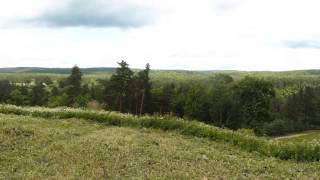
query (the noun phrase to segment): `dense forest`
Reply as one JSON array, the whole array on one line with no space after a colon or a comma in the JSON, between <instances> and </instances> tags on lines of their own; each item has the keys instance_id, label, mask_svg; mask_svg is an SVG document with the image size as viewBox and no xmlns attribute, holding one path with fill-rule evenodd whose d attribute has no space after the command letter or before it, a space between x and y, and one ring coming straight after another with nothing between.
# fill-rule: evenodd
<instances>
[{"instance_id":1,"label":"dense forest","mask_svg":"<svg viewBox=\"0 0 320 180\"><path fill-rule=\"evenodd\" d=\"M229 73L216 73L200 79L171 80L165 78L157 80L150 78L151 69L148 63L144 70L132 70L124 60L118 63L119 67L111 71L111 75L105 78L100 78L93 81L84 81L83 73L77 66L73 67L69 76L53 80L50 76L42 76L35 79L29 79L22 81L17 81L5 79L0 80L0 102L22 106L39 106L56 107L63 106L94 109L102 109L138 115L149 114L156 114L168 116L176 116L188 119L194 119L221 127L225 127L233 129L245 128L252 129L259 135L277 135L311 129L316 129L320 127L320 86L318 86L318 78L310 79L289 78L283 79L266 78L256 75L248 75L238 78Z\"/></svg>"}]
</instances>

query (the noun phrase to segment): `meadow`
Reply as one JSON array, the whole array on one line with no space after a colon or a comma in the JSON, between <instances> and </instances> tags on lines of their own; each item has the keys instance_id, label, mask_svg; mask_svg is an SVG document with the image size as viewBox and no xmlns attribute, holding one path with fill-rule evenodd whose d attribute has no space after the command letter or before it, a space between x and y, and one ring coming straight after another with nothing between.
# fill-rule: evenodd
<instances>
[{"instance_id":1,"label":"meadow","mask_svg":"<svg viewBox=\"0 0 320 180\"><path fill-rule=\"evenodd\" d=\"M271 157L262 156L257 153L250 153L228 143L221 142L189 135L182 135L177 131L165 131L152 128L137 128L110 126L98 122L75 118L55 119L17 115L8 115L0 114L0 151L0 179L293 179L317 179L320 175L320 162L306 162L286 161Z\"/></svg>"},{"instance_id":2,"label":"meadow","mask_svg":"<svg viewBox=\"0 0 320 180\"><path fill-rule=\"evenodd\" d=\"M100 123L107 126L112 126L138 128L149 128L161 130L169 132L176 132L185 135L208 139L219 142L228 143L246 151L256 153L262 156L275 157L284 160L307 161L320 161L320 141L317 139L301 141L302 142L284 142L267 138L260 137L256 137L252 131L243 129L235 131L220 128L195 121L186 120L169 116L143 116L141 117L128 114L124 114L113 112L81 110L82 109L59 108L54 109L44 108L37 108L33 107L29 108L25 108L9 105L0 105L0 113L27 116L56 119L77 118Z\"/></svg>"}]
</instances>

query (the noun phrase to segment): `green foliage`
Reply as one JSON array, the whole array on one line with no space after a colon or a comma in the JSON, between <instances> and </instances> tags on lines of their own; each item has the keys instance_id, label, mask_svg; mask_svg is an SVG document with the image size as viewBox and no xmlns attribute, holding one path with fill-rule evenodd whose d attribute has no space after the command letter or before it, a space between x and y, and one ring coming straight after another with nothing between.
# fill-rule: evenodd
<instances>
[{"instance_id":1,"label":"green foliage","mask_svg":"<svg viewBox=\"0 0 320 180\"><path fill-rule=\"evenodd\" d=\"M76 97L76 100L75 107L86 107L87 105L91 100L91 98L89 94L83 94L85 95L80 95Z\"/></svg>"},{"instance_id":2,"label":"green foliage","mask_svg":"<svg viewBox=\"0 0 320 180\"><path fill-rule=\"evenodd\" d=\"M46 106L48 101L48 95L45 89L43 82L38 82L31 88L30 97L29 95L30 105L35 106Z\"/></svg>"},{"instance_id":3,"label":"green foliage","mask_svg":"<svg viewBox=\"0 0 320 180\"><path fill-rule=\"evenodd\" d=\"M49 99L48 103L48 107L55 108L53 107L66 106L68 105L68 100L67 102L68 96L66 93L64 93L60 96L51 96Z\"/></svg>"},{"instance_id":4,"label":"green foliage","mask_svg":"<svg viewBox=\"0 0 320 180\"><path fill-rule=\"evenodd\" d=\"M28 101L28 96L24 94L22 88L17 88L13 90L10 94L10 99L8 101L10 104L14 104L19 106L23 106L28 104L29 100Z\"/></svg>"},{"instance_id":5,"label":"green foliage","mask_svg":"<svg viewBox=\"0 0 320 180\"><path fill-rule=\"evenodd\" d=\"M21 105L33 105L54 107L65 106L86 108L91 101L95 101L105 109L139 115L146 114L159 114L164 115L168 114L180 117L185 117L194 119L221 127L227 127L235 130L239 128L250 128L260 135L274 135L296 132L303 130L320 128L320 90L319 86L320 80L319 71L264 72L213 71L169 71L151 70L148 64L144 70L130 69L126 62L122 61L117 69L100 68L92 69L80 69L76 66L72 69L71 74L67 76L68 69L34 69L30 68L6 69L6 73L0 74L0 98L0 102ZM49 74L57 71L63 74ZM16 72L16 74L8 72Z\"/></svg>"},{"instance_id":6,"label":"green foliage","mask_svg":"<svg viewBox=\"0 0 320 180\"><path fill-rule=\"evenodd\" d=\"M129 101L129 98L130 90L132 87L132 80L134 72L129 68L129 64L127 64L124 60L117 64L120 66L116 71L111 77L109 82L106 86L105 89L105 93L109 95L114 96L116 100L116 104L113 106L117 106L119 112L123 112L124 111L124 107L123 106L127 103L123 102L126 100ZM112 102L106 102L106 104L110 104Z\"/></svg>"},{"instance_id":7,"label":"green foliage","mask_svg":"<svg viewBox=\"0 0 320 180\"><path fill-rule=\"evenodd\" d=\"M173 101L173 97L175 92L175 85L173 84L165 84L161 87L152 89L151 95L152 93L152 100L153 112L157 112L162 115L164 114L168 114L172 112Z\"/></svg>"},{"instance_id":8,"label":"green foliage","mask_svg":"<svg viewBox=\"0 0 320 180\"><path fill-rule=\"evenodd\" d=\"M185 116L189 118L195 119L196 118L203 121L209 118L208 115L208 108L206 108L207 104L206 105L205 94L204 88L199 85L193 85L189 90L186 97L184 107Z\"/></svg>"},{"instance_id":9,"label":"green foliage","mask_svg":"<svg viewBox=\"0 0 320 180\"><path fill-rule=\"evenodd\" d=\"M147 64L145 70L138 72L137 76L135 77L134 78L134 85L133 85L135 89L136 107L136 113L134 114L138 114L138 108L139 110L139 114L141 115L145 112L143 111L150 112L151 100L151 89L152 84L151 84L149 76L150 72L150 66L151 65Z\"/></svg>"},{"instance_id":10,"label":"green foliage","mask_svg":"<svg viewBox=\"0 0 320 180\"><path fill-rule=\"evenodd\" d=\"M232 92L230 89L230 87L224 84L217 84L211 89L209 97L209 105L210 121L214 124L220 126L224 126L235 129L240 126L239 125L237 121L239 117L235 110L235 104L233 101Z\"/></svg>"},{"instance_id":11,"label":"green foliage","mask_svg":"<svg viewBox=\"0 0 320 180\"><path fill-rule=\"evenodd\" d=\"M12 84L11 86L10 81L6 80L0 80L0 102L3 103L7 102L9 100L11 91L12 91Z\"/></svg>"},{"instance_id":12,"label":"green foliage","mask_svg":"<svg viewBox=\"0 0 320 180\"><path fill-rule=\"evenodd\" d=\"M82 78L82 74L79 68L80 67L74 66L71 71L71 75L67 78L67 86L65 87L66 89L66 93L68 97L67 98L67 105L70 106L74 106L76 105L78 96L81 94L82 88L81 90Z\"/></svg>"},{"instance_id":13,"label":"green foliage","mask_svg":"<svg viewBox=\"0 0 320 180\"><path fill-rule=\"evenodd\" d=\"M279 119L281 120L277 119L272 122L264 125L262 129L263 129L264 133L270 136L276 136L283 135L294 132L301 132L310 128L304 123L300 121L294 121L296 122L290 121Z\"/></svg>"},{"instance_id":14,"label":"green foliage","mask_svg":"<svg viewBox=\"0 0 320 180\"><path fill-rule=\"evenodd\" d=\"M273 86L270 82L260 79L252 77L247 77L242 80L239 83L235 88L235 94L239 107L242 117L242 126L254 128L255 130L259 130L260 127L265 123L272 121L272 118L270 112L270 105L271 101L275 96L275 90Z\"/></svg>"}]
</instances>

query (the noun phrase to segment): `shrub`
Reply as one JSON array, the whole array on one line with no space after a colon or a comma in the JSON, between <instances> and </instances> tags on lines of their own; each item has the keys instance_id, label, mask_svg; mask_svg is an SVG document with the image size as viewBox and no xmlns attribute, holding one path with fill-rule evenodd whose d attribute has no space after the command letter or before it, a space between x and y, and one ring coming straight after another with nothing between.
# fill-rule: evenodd
<instances>
[{"instance_id":1,"label":"shrub","mask_svg":"<svg viewBox=\"0 0 320 180\"><path fill-rule=\"evenodd\" d=\"M98 102L94 100L90 101L87 103L87 109L90 110L102 110L103 109L99 102Z\"/></svg>"},{"instance_id":2,"label":"shrub","mask_svg":"<svg viewBox=\"0 0 320 180\"><path fill-rule=\"evenodd\" d=\"M255 134L254 130L251 129L241 128L237 130L237 132L245 135L254 136Z\"/></svg>"}]
</instances>

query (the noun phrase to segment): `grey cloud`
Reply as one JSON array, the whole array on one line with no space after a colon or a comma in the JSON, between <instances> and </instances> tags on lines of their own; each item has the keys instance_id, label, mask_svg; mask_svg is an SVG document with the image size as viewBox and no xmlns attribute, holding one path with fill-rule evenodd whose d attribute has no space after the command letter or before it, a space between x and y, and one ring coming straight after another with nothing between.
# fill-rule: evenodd
<instances>
[{"instance_id":1,"label":"grey cloud","mask_svg":"<svg viewBox=\"0 0 320 180\"><path fill-rule=\"evenodd\" d=\"M286 46L290 48L296 49L301 48L319 49L320 47L320 41L308 41L304 40L306 41L290 41L285 43Z\"/></svg>"},{"instance_id":2,"label":"grey cloud","mask_svg":"<svg viewBox=\"0 0 320 180\"><path fill-rule=\"evenodd\" d=\"M63 7L55 9L50 10L39 16L25 21L26 22L34 24L39 25L58 28L61 27L93 27L97 28L112 27L127 28L143 26L152 22L152 15L150 10L144 7L139 6L128 2L116 0L69 0Z\"/></svg>"}]
</instances>

